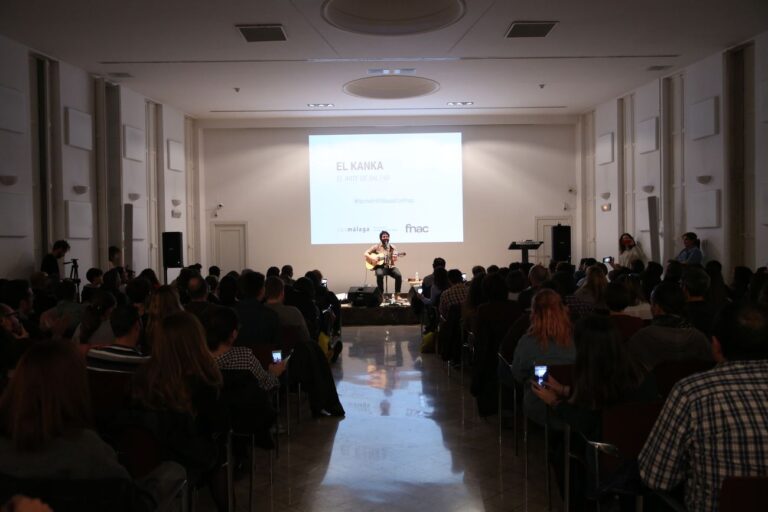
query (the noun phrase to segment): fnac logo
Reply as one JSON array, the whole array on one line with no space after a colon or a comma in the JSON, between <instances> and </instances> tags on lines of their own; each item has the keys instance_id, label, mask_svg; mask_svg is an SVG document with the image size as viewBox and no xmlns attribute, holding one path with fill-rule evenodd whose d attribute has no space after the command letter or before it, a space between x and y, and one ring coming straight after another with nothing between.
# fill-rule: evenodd
<instances>
[{"instance_id":1,"label":"fnac logo","mask_svg":"<svg viewBox=\"0 0 768 512\"><path fill-rule=\"evenodd\" d=\"M428 233L429 231L429 227L428 225L424 225L420 226L416 225L406 224L405 229L406 233Z\"/></svg>"}]
</instances>

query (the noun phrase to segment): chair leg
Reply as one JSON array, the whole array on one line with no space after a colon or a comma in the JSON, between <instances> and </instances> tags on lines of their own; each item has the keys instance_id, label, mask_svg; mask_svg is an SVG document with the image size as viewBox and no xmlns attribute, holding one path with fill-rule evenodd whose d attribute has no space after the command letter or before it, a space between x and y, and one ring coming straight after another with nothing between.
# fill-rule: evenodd
<instances>
[{"instance_id":1,"label":"chair leg","mask_svg":"<svg viewBox=\"0 0 768 512\"><path fill-rule=\"evenodd\" d=\"M298 393L297 394L297 423L301 422L301 383L299 382L297 386Z\"/></svg>"},{"instance_id":2,"label":"chair leg","mask_svg":"<svg viewBox=\"0 0 768 512\"><path fill-rule=\"evenodd\" d=\"M250 466L249 499L249 511L253 512L255 507L255 501L254 497L255 491L255 476L256 466L255 462L256 458L256 449L255 436L251 434L250 438L251 448L250 452L251 457Z\"/></svg>"},{"instance_id":3,"label":"chair leg","mask_svg":"<svg viewBox=\"0 0 768 512\"><path fill-rule=\"evenodd\" d=\"M497 410L498 420L498 429L499 443L501 446L502 440L502 431L503 427L502 414L502 386L500 378L497 383L497 397L498 403L497 407L498 411Z\"/></svg>"},{"instance_id":4,"label":"chair leg","mask_svg":"<svg viewBox=\"0 0 768 512\"><path fill-rule=\"evenodd\" d=\"M568 512L570 509L570 438L570 426L566 424L564 428L564 461L565 465L564 467L563 504L563 511Z\"/></svg>"},{"instance_id":5,"label":"chair leg","mask_svg":"<svg viewBox=\"0 0 768 512\"><path fill-rule=\"evenodd\" d=\"M519 455L518 428L518 411L517 392L517 388L514 384L512 389L513 395L513 415L512 413L513 424L514 452L516 456Z\"/></svg>"},{"instance_id":6,"label":"chair leg","mask_svg":"<svg viewBox=\"0 0 768 512\"><path fill-rule=\"evenodd\" d=\"M552 509L552 503L551 484L550 471L548 459L549 459L549 437L548 414L545 420L544 431L544 454L545 462L544 460L545 477L546 491L548 503L548 510L551 511Z\"/></svg>"},{"instance_id":7,"label":"chair leg","mask_svg":"<svg viewBox=\"0 0 768 512\"><path fill-rule=\"evenodd\" d=\"M524 413L523 418L523 448L524 470L524 478L527 483L529 476L528 451L528 420Z\"/></svg>"},{"instance_id":8,"label":"chair leg","mask_svg":"<svg viewBox=\"0 0 768 512\"><path fill-rule=\"evenodd\" d=\"M234 477L233 473L234 469L233 450L233 438L231 430L227 435L226 450L226 462L227 468L226 472L227 484L227 490L228 510L234 512Z\"/></svg>"}]
</instances>

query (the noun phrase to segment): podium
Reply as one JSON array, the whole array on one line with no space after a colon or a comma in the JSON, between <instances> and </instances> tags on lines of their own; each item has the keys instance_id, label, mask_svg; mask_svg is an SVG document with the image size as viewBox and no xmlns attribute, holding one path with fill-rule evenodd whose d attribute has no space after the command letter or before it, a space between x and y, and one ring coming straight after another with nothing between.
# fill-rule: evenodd
<instances>
[{"instance_id":1,"label":"podium","mask_svg":"<svg viewBox=\"0 0 768 512\"><path fill-rule=\"evenodd\" d=\"M509 245L508 250L522 250L522 263L525 264L529 263L528 251L537 249L544 243L541 241L526 240L522 241L514 241Z\"/></svg>"}]
</instances>

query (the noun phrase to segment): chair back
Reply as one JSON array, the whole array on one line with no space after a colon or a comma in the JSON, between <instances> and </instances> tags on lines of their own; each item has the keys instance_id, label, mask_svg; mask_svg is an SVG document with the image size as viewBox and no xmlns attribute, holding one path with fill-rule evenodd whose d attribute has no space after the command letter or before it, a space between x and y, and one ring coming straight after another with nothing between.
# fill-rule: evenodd
<instances>
[{"instance_id":1,"label":"chair back","mask_svg":"<svg viewBox=\"0 0 768 512\"><path fill-rule=\"evenodd\" d=\"M126 373L87 370L93 415L97 427L101 433L107 428L114 418L116 413L130 407L132 390L133 374Z\"/></svg>"},{"instance_id":2,"label":"chair back","mask_svg":"<svg viewBox=\"0 0 768 512\"><path fill-rule=\"evenodd\" d=\"M164 461L164 449L160 440L150 428L137 424L130 424L122 427L116 438L116 447L120 461L125 467L135 480L147 475Z\"/></svg>"},{"instance_id":3,"label":"chair back","mask_svg":"<svg viewBox=\"0 0 768 512\"><path fill-rule=\"evenodd\" d=\"M461 310L462 304L456 304L449 307L446 317L441 323L438 331L440 354L444 360L452 360L458 358L460 354L462 340L461 323Z\"/></svg>"},{"instance_id":4,"label":"chair back","mask_svg":"<svg viewBox=\"0 0 768 512\"><path fill-rule=\"evenodd\" d=\"M297 344L301 342L302 338L302 332L300 328L296 326L280 326L278 340L279 346L275 349L281 349L283 353L283 357L285 357L292 352ZM271 353L270 358L271 360Z\"/></svg>"},{"instance_id":5,"label":"chair back","mask_svg":"<svg viewBox=\"0 0 768 512\"><path fill-rule=\"evenodd\" d=\"M685 377L711 369L716 364L712 361L707 361L695 359L685 359L687 360L667 361L658 364L653 371L655 377L658 392L661 398L666 398L674 385Z\"/></svg>"},{"instance_id":6,"label":"chair back","mask_svg":"<svg viewBox=\"0 0 768 512\"><path fill-rule=\"evenodd\" d=\"M615 446L623 460L631 460L637 458L649 435L663 407L663 401L657 400L648 402L635 402L618 405L605 410L602 415L602 442ZM621 461L611 457L601 457L600 465L602 470L614 471L621 465Z\"/></svg>"},{"instance_id":7,"label":"chair back","mask_svg":"<svg viewBox=\"0 0 768 512\"><path fill-rule=\"evenodd\" d=\"M756 476L754 477L727 477L723 481L720 493L720 512L757 512L765 510L765 490L768 485L768 476Z\"/></svg>"}]
</instances>

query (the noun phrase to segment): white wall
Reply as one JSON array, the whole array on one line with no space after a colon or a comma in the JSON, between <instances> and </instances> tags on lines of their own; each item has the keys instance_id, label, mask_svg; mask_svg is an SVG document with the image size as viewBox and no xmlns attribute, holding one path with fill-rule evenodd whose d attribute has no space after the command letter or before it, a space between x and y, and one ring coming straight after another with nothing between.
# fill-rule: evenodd
<instances>
[{"instance_id":1,"label":"white wall","mask_svg":"<svg viewBox=\"0 0 768 512\"><path fill-rule=\"evenodd\" d=\"M703 241L706 259L713 259L721 261L726 269L730 266L725 248L725 236L724 231L727 191L725 167L723 112L723 57L721 53L717 53L686 68L684 76L685 126L684 153L686 218L687 230L695 232ZM704 138L693 140L694 126L693 113L697 104L710 98L716 98L717 108L717 134ZM692 203L699 201L697 194L704 191L715 191L720 190L720 204L719 227L702 228L692 210L699 206ZM703 184L696 180L700 176L711 176L711 182ZM681 250L680 232L676 238L678 246Z\"/></svg>"},{"instance_id":2,"label":"white wall","mask_svg":"<svg viewBox=\"0 0 768 512\"><path fill-rule=\"evenodd\" d=\"M168 151L168 139L185 144L185 121L183 113L167 105L162 105L162 144L160 149L163 163L160 169L162 173L161 186L158 200L161 231L182 232L184 261L185 266L195 262L188 262L187 252L186 219L187 212L186 197L186 171L174 171L169 168ZM174 217L172 212L180 212L180 217ZM171 279L175 273L169 271L169 279ZM173 205L174 200L179 201L179 205Z\"/></svg>"},{"instance_id":3,"label":"white wall","mask_svg":"<svg viewBox=\"0 0 768 512\"><path fill-rule=\"evenodd\" d=\"M35 243L33 217L33 196L34 192L32 174L29 102L29 57L26 47L0 36L0 85L20 92L23 103L22 108L25 113L23 133L0 130L0 175L17 177L16 183L10 186L0 185L0 215L5 223L16 222L24 224L23 228L24 236L12 237L0 237L0 276L27 277L35 268ZM24 210L8 211L13 202L18 203ZM9 198L4 194L13 194Z\"/></svg>"},{"instance_id":4,"label":"white wall","mask_svg":"<svg viewBox=\"0 0 768 512\"><path fill-rule=\"evenodd\" d=\"M322 133L352 133L426 131L461 131L463 135L464 188L464 243L401 244L397 247L409 254L398 264L405 277L430 273L432 259L437 256L445 257L449 266L469 271L472 265L506 264L520 260L520 253L507 251L507 246L513 240L536 238L535 216L571 215L578 222L576 211L562 212L565 201L574 206L576 199L567 190L576 187L575 125L491 125L481 126L380 129L349 128L337 129L204 129L202 139L201 162L204 203L201 207L204 217L206 265L214 264L210 242L210 227L217 202L225 204L215 221L248 222L248 266L263 272L271 265L292 264L298 275L317 267L329 278L333 290L341 291L375 279L364 270L362 254L368 244L311 246L308 175L308 135Z\"/></svg>"},{"instance_id":5,"label":"white wall","mask_svg":"<svg viewBox=\"0 0 768 512\"><path fill-rule=\"evenodd\" d=\"M54 239L67 239L72 247L67 257L80 259L81 278L84 278L85 271L96 264L97 260L96 218L97 220L96 185L94 162L94 151L68 145L65 138L66 108L72 108L90 115L93 123L94 116L93 101L93 85L91 77L85 71L60 61L59 66L59 82L61 134L60 144L61 152L61 189L57 191L54 184L55 202ZM66 226L64 203L68 201L89 204L92 212L92 228L87 237L75 238L71 236ZM87 193L79 194L73 190L75 186L87 186ZM69 276L69 267L64 273Z\"/></svg>"},{"instance_id":6,"label":"white wall","mask_svg":"<svg viewBox=\"0 0 768 512\"><path fill-rule=\"evenodd\" d=\"M756 260L757 266L768 265L768 31L755 38L755 83L756 99L755 103L757 111L755 118L755 167L756 176L755 199L756 229L755 238Z\"/></svg>"},{"instance_id":7,"label":"white wall","mask_svg":"<svg viewBox=\"0 0 768 512\"><path fill-rule=\"evenodd\" d=\"M622 206L622 192L619 179L621 153L618 103L616 99L597 106L595 112L595 134L596 148L601 146L601 138L608 134L613 133L612 151L613 155L613 161L601 164L600 151L596 149L595 174L595 192L596 196L595 211L596 234L595 241L596 257L600 258L612 255L617 257L618 239L621 232L620 222ZM611 205L610 211L602 211L601 206L607 204Z\"/></svg>"},{"instance_id":8,"label":"white wall","mask_svg":"<svg viewBox=\"0 0 768 512\"><path fill-rule=\"evenodd\" d=\"M148 225L149 221L148 206L148 161L149 155L145 153L144 161L140 162L122 157L122 204L132 204L135 210L134 217L134 233L142 229L137 223L144 222L143 231L147 234L140 240L133 240L133 269L138 272L149 266L150 241ZM145 131L146 127L146 98L125 87L120 86L120 112L121 124L130 126ZM138 199L131 199L131 194L138 194ZM124 243L130 243L126 239Z\"/></svg>"}]
</instances>

